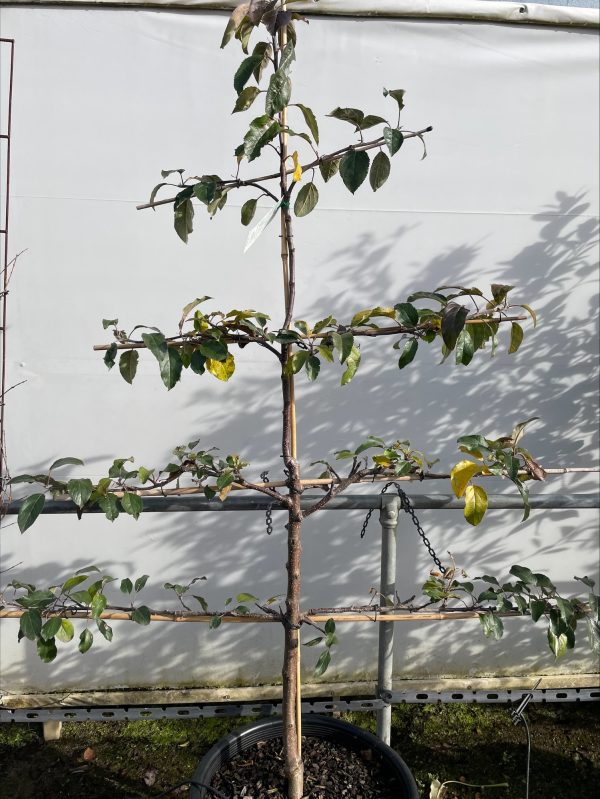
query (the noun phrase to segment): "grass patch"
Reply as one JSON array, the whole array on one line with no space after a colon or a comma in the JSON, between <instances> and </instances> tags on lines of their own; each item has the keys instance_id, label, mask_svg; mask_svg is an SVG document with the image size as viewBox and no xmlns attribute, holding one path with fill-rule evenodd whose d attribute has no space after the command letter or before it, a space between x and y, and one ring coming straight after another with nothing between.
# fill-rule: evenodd
<instances>
[{"instance_id":1,"label":"grass patch","mask_svg":"<svg viewBox=\"0 0 600 799\"><path fill-rule=\"evenodd\" d=\"M1 799L150 799L171 786L190 778L200 758L220 737L249 719L212 718L208 719L145 720L126 722L66 722L60 741L44 744L39 724L0 724ZM431 780L462 779L476 784L507 781L511 788L488 790L482 795L491 799L524 799L525 792L526 735L523 726L514 727L506 707L483 705L407 705L393 707L392 744L413 771L423 798L428 797ZM532 757L530 799L596 799L600 782L600 720L596 703L529 705L528 714L532 735ZM374 732L375 716L365 713L346 714L346 719ZM475 799L477 791L458 785L458 799ZM84 751L92 752L92 759L84 760ZM186 789L173 796L187 796Z\"/></svg>"}]
</instances>

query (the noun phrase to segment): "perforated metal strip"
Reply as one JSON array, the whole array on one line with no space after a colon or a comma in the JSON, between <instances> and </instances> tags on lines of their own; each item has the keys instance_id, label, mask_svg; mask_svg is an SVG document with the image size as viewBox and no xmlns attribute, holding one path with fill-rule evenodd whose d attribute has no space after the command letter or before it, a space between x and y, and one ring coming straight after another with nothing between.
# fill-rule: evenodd
<instances>
[{"instance_id":1,"label":"perforated metal strip","mask_svg":"<svg viewBox=\"0 0 600 799\"><path fill-rule=\"evenodd\" d=\"M281 714L281 703L244 703L135 706L32 708L0 708L0 722L92 721L111 721L151 719L216 717L225 716L260 717ZM411 703L491 703L502 704L519 702L527 692L526 690L506 690L502 691L408 692L386 692L381 699L363 700L306 701L301 704L304 713L322 713L356 711L361 712L380 710L388 704ZM549 689L535 690L533 702L567 702L600 701L600 689L586 688L569 689Z\"/></svg>"}]
</instances>

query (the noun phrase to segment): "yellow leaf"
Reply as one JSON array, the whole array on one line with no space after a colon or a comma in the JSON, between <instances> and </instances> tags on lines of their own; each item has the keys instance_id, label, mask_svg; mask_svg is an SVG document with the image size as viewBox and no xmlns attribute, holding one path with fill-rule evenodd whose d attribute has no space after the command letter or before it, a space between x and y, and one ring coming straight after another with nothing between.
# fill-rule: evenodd
<instances>
[{"instance_id":1,"label":"yellow leaf","mask_svg":"<svg viewBox=\"0 0 600 799\"><path fill-rule=\"evenodd\" d=\"M298 182L302 179L302 168L299 162L298 152L294 151L292 155L293 163L294 164L293 181Z\"/></svg>"},{"instance_id":2,"label":"yellow leaf","mask_svg":"<svg viewBox=\"0 0 600 799\"><path fill-rule=\"evenodd\" d=\"M206 359L206 369L212 374L220 380L224 381L228 381L235 371L235 362L234 357L230 352L225 361L219 361L209 358Z\"/></svg>"},{"instance_id":3,"label":"yellow leaf","mask_svg":"<svg viewBox=\"0 0 600 799\"><path fill-rule=\"evenodd\" d=\"M483 460L483 454L478 450L474 449L470 449L466 447L461 445L459 448L460 451L473 457Z\"/></svg>"},{"instance_id":4,"label":"yellow leaf","mask_svg":"<svg viewBox=\"0 0 600 799\"><path fill-rule=\"evenodd\" d=\"M533 322L534 329L537 325L537 315L535 311L527 304L522 304L517 307L521 307L524 309L531 315Z\"/></svg>"},{"instance_id":5,"label":"yellow leaf","mask_svg":"<svg viewBox=\"0 0 600 799\"><path fill-rule=\"evenodd\" d=\"M454 492L457 498L462 497L469 482L474 475L481 472L483 468L482 464L478 464L468 460L462 460L454 466L451 472L451 484Z\"/></svg>"},{"instance_id":6,"label":"yellow leaf","mask_svg":"<svg viewBox=\"0 0 600 799\"><path fill-rule=\"evenodd\" d=\"M480 523L484 516L488 506L488 501L486 492L482 487L473 485L468 485L465 494L465 503L464 514L467 521L475 527Z\"/></svg>"},{"instance_id":7,"label":"yellow leaf","mask_svg":"<svg viewBox=\"0 0 600 799\"><path fill-rule=\"evenodd\" d=\"M379 455L377 456L373 456L373 461L380 466L385 467L391 466L392 462L389 458L384 455Z\"/></svg>"},{"instance_id":8,"label":"yellow leaf","mask_svg":"<svg viewBox=\"0 0 600 799\"><path fill-rule=\"evenodd\" d=\"M220 490L219 497L220 501L224 501L230 492L232 488L232 484L229 484Z\"/></svg>"}]
</instances>

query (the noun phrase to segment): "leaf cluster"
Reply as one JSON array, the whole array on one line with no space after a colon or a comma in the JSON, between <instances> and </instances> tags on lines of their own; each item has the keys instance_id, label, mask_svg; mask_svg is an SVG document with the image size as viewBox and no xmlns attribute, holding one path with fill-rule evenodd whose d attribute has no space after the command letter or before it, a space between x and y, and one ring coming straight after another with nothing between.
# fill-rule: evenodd
<instances>
[{"instance_id":1,"label":"leaf cluster","mask_svg":"<svg viewBox=\"0 0 600 799\"><path fill-rule=\"evenodd\" d=\"M556 587L545 573L534 572L526 566L514 565L510 569L510 573L517 580L500 583L496 577L488 575L477 576L471 581L457 578L457 571L454 565L443 573L433 571L422 587L423 594L436 603L441 602L443 607L452 600L458 600L464 608L483 610L479 617L484 636L498 641L504 634L504 625L500 614L517 614L530 617L535 624L543 617L547 622L547 639L549 648L557 659L575 646L575 638L578 621L585 620L587 626L590 648L600 654L599 597L593 593L594 581L587 577L573 578L590 587L587 605L578 598L567 599L559 594ZM484 583L483 590L474 588L477 581ZM459 576L468 577L464 571Z\"/></svg>"},{"instance_id":2,"label":"leaf cluster","mask_svg":"<svg viewBox=\"0 0 600 799\"><path fill-rule=\"evenodd\" d=\"M241 477L241 470L249 465L239 455L231 454L223 458L216 456L214 448L204 450L198 448L199 439L173 449L175 460L158 469L144 467L132 468L127 464L134 462L132 457L115 459L108 471L108 475L94 482L88 478L74 478L64 481L55 479L52 475L53 469L67 464L84 465L83 461L77 458L62 458L53 463L46 474L22 474L11 479L11 485L23 483L38 483L54 498L70 498L76 506L80 517L83 513L99 507L109 521L113 521L123 512L137 519L143 510L143 499L137 492L146 488L162 489L186 476L190 478L193 484L202 487L205 495L209 500L217 496L223 501L230 491L233 483ZM36 493L28 496L22 504L17 517L19 529L23 533L34 523L44 509L46 493ZM208 485L206 480L215 480L214 484Z\"/></svg>"},{"instance_id":3,"label":"leaf cluster","mask_svg":"<svg viewBox=\"0 0 600 799\"><path fill-rule=\"evenodd\" d=\"M477 434L461 436L458 441L460 451L474 458L461 460L451 470L451 485L457 498L465 497L464 515L467 521L475 526L481 522L486 512L488 505L487 493L483 487L474 483L473 479L479 475L489 475L508 478L517 488L523 501L523 521L527 520L530 514L529 493L525 480L544 480L546 476L544 469L534 459L530 452L519 444L526 426L539 418L534 417L516 424L509 436L493 439Z\"/></svg>"},{"instance_id":4,"label":"leaf cluster","mask_svg":"<svg viewBox=\"0 0 600 799\"><path fill-rule=\"evenodd\" d=\"M25 638L36 643L37 653L41 660L47 663L53 661L58 653L57 642L68 643L75 637L75 628L68 614L73 612L89 614L86 624L78 639L78 651L83 654L90 649L94 641L94 635L89 625L90 621L94 623L99 633L109 642L113 640L113 628L101 617L107 608L109 601L105 591L106 586L117 581L115 577L102 573L98 567L92 565L78 570L59 585L51 586L47 589L39 589L33 584L14 580L7 586L14 590L14 603L25 611L20 618L18 640ZM131 598L129 617L135 623L146 627L150 621L150 609L144 605L134 606L133 601L137 593L145 587L149 575L142 575L132 582L128 577L120 581L120 591Z\"/></svg>"}]
</instances>

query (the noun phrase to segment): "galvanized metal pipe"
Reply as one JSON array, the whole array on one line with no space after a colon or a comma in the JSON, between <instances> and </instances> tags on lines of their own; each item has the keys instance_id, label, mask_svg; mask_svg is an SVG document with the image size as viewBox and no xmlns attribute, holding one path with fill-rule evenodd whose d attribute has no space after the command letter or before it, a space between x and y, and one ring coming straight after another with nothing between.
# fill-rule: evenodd
<instances>
[{"instance_id":1,"label":"galvanized metal pipe","mask_svg":"<svg viewBox=\"0 0 600 799\"><path fill-rule=\"evenodd\" d=\"M285 509L274 504L272 499L266 496L228 497L224 503L217 499L209 500L202 494L195 495L159 497L143 497L144 513L196 512L201 511L215 512L230 511L258 511L265 512L270 506L273 512ZM561 509L589 509L600 508L600 493L591 493L584 494L542 494L531 496L530 503L532 509L556 510ZM331 499L323 510L375 510L381 508L381 493L372 494L348 494ZM415 509L428 510L464 510L464 501L451 495L437 494L414 494L409 497ZM493 494L488 496L488 509L522 510L522 500L516 495ZM64 514L75 513L77 509L70 500L47 500L42 511L43 514ZM303 508L308 508L320 499L323 495L303 495L301 502ZM22 504L22 500L14 500L6 509L6 514L17 514ZM84 513L104 513L97 507Z\"/></svg>"},{"instance_id":2,"label":"galvanized metal pipe","mask_svg":"<svg viewBox=\"0 0 600 799\"><path fill-rule=\"evenodd\" d=\"M396 586L396 537L400 505L400 499L398 495L391 495L385 494L380 496L381 504L380 516L381 532L381 550L380 595L379 604L383 606L388 598L393 604L395 600ZM378 651L378 696L382 696L382 691L390 692L392 688L394 637L394 622L382 622L379 626ZM381 740L389 745L391 736L391 704L377 710L377 735Z\"/></svg>"}]
</instances>

